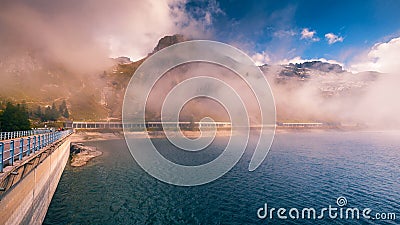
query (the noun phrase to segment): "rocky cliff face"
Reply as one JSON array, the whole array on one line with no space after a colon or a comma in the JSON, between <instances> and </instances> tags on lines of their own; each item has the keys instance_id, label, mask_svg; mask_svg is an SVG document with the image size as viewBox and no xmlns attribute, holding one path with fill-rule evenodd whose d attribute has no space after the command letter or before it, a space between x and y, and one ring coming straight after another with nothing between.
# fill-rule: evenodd
<instances>
[{"instance_id":1,"label":"rocky cliff face","mask_svg":"<svg viewBox=\"0 0 400 225\"><path fill-rule=\"evenodd\" d=\"M112 120L121 120L122 116L122 108L123 98L125 93L125 89L128 84L131 77L136 70L147 57L135 62L131 62L128 57L120 57L115 60L115 64L113 68L105 72L101 79L106 81L106 85L102 87L101 98L100 104L107 110L108 114L107 119ZM166 36L160 39L157 45L154 49L149 55L153 54L160 50L164 48L172 45L178 43L189 40L182 35L177 34L170 36Z\"/></svg>"},{"instance_id":2,"label":"rocky cliff face","mask_svg":"<svg viewBox=\"0 0 400 225\"><path fill-rule=\"evenodd\" d=\"M311 84L320 90L320 94L325 96L344 95L353 94L351 93L359 92L370 85L370 84L378 79L381 74L376 72L366 72L355 74L345 70L340 65L317 61L311 61L313 62L308 62L296 64L280 65L274 66L266 65L259 67L269 79L272 82L281 85L293 86L293 88L299 87L307 84Z\"/></svg>"},{"instance_id":3,"label":"rocky cliff face","mask_svg":"<svg viewBox=\"0 0 400 225\"><path fill-rule=\"evenodd\" d=\"M150 54L152 54L164 48L172 45L178 43L183 42L188 40L187 38L182 35L178 34L177 34L170 36L166 36L160 39L157 45L154 49L152 53Z\"/></svg>"},{"instance_id":4,"label":"rocky cliff face","mask_svg":"<svg viewBox=\"0 0 400 225\"><path fill-rule=\"evenodd\" d=\"M295 64L289 64L289 66L294 67L300 69L310 69L328 73L340 73L345 72L341 66L337 64L333 64L325 62L317 61L309 61L311 62L307 62Z\"/></svg>"}]
</instances>

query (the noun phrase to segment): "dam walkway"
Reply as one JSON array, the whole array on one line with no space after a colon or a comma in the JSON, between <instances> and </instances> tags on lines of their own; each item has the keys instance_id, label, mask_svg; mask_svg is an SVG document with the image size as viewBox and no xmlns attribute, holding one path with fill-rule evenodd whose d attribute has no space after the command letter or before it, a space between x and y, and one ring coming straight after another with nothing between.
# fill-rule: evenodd
<instances>
[{"instance_id":1,"label":"dam walkway","mask_svg":"<svg viewBox=\"0 0 400 225\"><path fill-rule=\"evenodd\" d=\"M69 157L70 149L70 135L74 132L71 130L64 130L66 131L52 132L14 139L4 141L0 141L0 163L1 168L0 177L0 224L41 224L44 219L52 198Z\"/></svg>"},{"instance_id":2,"label":"dam walkway","mask_svg":"<svg viewBox=\"0 0 400 225\"><path fill-rule=\"evenodd\" d=\"M0 141L2 140L13 139L21 137L31 136L34 135L43 134L51 132L51 130L47 129L35 129L31 130L22 131L6 132L0 132Z\"/></svg>"},{"instance_id":3,"label":"dam walkway","mask_svg":"<svg viewBox=\"0 0 400 225\"><path fill-rule=\"evenodd\" d=\"M45 147L65 137L72 133L72 130L63 131L57 132L51 132L47 130L43 130L42 132L37 133L33 131L32 132L33 135L21 138L0 141L0 173L3 173L4 167L7 166L13 166L16 161L22 161L23 158L29 156L38 152ZM21 135L25 135L29 133L21 132Z\"/></svg>"}]
</instances>

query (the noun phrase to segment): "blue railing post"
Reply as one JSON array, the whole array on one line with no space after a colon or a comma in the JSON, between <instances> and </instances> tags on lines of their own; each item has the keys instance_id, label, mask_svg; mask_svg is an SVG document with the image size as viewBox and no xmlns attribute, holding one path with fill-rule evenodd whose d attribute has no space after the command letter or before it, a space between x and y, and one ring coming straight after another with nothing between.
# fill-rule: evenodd
<instances>
[{"instance_id":1,"label":"blue railing post","mask_svg":"<svg viewBox=\"0 0 400 225\"><path fill-rule=\"evenodd\" d=\"M14 155L15 157L14 152L14 140L11 140L10 143L10 158L11 156L10 161L11 167L14 163Z\"/></svg>"},{"instance_id":2,"label":"blue railing post","mask_svg":"<svg viewBox=\"0 0 400 225\"><path fill-rule=\"evenodd\" d=\"M19 160L22 160L23 156L24 144L24 139L22 138L21 137L20 142L19 151L20 149L19 154Z\"/></svg>"},{"instance_id":3,"label":"blue railing post","mask_svg":"<svg viewBox=\"0 0 400 225\"><path fill-rule=\"evenodd\" d=\"M3 159L4 151L4 146L3 142L0 142L0 173L1 173L3 172L4 158Z\"/></svg>"},{"instance_id":4,"label":"blue railing post","mask_svg":"<svg viewBox=\"0 0 400 225\"><path fill-rule=\"evenodd\" d=\"M33 153L35 153L36 149L36 136L33 136Z\"/></svg>"},{"instance_id":5,"label":"blue railing post","mask_svg":"<svg viewBox=\"0 0 400 225\"><path fill-rule=\"evenodd\" d=\"M28 137L27 140L27 155L29 156L31 152L31 137Z\"/></svg>"},{"instance_id":6,"label":"blue railing post","mask_svg":"<svg viewBox=\"0 0 400 225\"><path fill-rule=\"evenodd\" d=\"M39 134L38 139L38 150L37 148L38 152L41 148L41 138Z\"/></svg>"}]
</instances>

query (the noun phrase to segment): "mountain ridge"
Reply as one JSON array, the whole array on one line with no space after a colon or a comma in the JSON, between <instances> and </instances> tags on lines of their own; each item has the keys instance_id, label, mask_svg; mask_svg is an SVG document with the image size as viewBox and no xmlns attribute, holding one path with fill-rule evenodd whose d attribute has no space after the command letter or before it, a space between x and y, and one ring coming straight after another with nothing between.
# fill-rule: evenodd
<instances>
[{"instance_id":1,"label":"mountain ridge","mask_svg":"<svg viewBox=\"0 0 400 225\"><path fill-rule=\"evenodd\" d=\"M67 105L73 120L120 120L122 116L122 103L126 87L131 77L139 66L151 55L164 48L174 44L189 40L189 39L179 34L162 37L153 50L144 58L134 62L125 56L111 59L113 66L99 73L87 75L78 74L65 70L62 66L52 65L42 65L33 58L26 60L26 65L15 63L7 65L4 60L0 61L0 69L9 84L6 88L0 91L0 99L7 99L14 102L27 101L29 109L35 109L37 105L44 106L49 105L53 102L67 101ZM328 97L348 95L361 92L371 83L377 80L380 74L376 72L365 72L354 74L343 69L341 65L318 61L310 61L302 63L282 65L264 65L260 68L274 88L284 88L296 89L304 86L307 82L314 85L322 96ZM22 77L29 82L21 81Z\"/></svg>"}]
</instances>

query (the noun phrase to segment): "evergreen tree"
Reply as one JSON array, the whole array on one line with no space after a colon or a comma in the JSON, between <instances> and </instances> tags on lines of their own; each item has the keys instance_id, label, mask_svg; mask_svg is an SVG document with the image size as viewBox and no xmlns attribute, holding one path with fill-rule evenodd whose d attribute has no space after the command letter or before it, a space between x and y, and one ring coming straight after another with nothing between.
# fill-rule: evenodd
<instances>
[{"instance_id":1,"label":"evergreen tree","mask_svg":"<svg viewBox=\"0 0 400 225\"><path fill-rule=\"evenodd\" d=\"M53 112L57 111L57 109L55 103L56 102L53 102L51 108L52 113L55 113Z\"/></svg>"},{"instance_id":2,"label":"evergreen tree","mask_svg":"<svg viewBox=\"0 0 400 225\"><path fill-rule=\"evenodd\" d=\"M64 110L67 109L66 101L64 99L63 101L59 107L59 113L62 114L66 111Z\"/></svg>"},{"instance_id":3,"label":"evergreen tree","mask_svg":"<svg viewBox=\"0 0 400 225\"><path fill-rule=\"evenodd\" d=\"M44 113L43 120L46 121L52 120L51 119L51 113L52 115L51 111L51 107L49 106L47 106L44 111Z\"/></svg>"},{"instance_id":4,"label":"evergreen tree","mask_svg":"<svg viewBox=\"0 0 400 225\"><path fill-rule=\"evenodd\" d=\"M66 107L62 115L62 116L66 118L69 118L69 112L67 108Z\"/></svg>"},{"instance_id":5,"label":"evergreen tree","mask_svg":"<svg viewBox=\"0 0 400 225\"><path fill-rule=\"evenodd\" d=\"M15 106L11 103L9 101L6 105L6 107L2 113L0 117L0 130L4 132L7 131L11 131L28 130L30 129L30 125L29 116L25 105L19 105Z\"/></svg>"},{"instance_id":6,"label":"evergreen tree","mask_svg":"<svg viewBox=\"0 0 400 225\"><path fill-rule=\"evenodd\" d=\"M60 117L60 113L57 108L54 102L51 107L49 106L46 107L44 113L44 115L42 117L42 121L55 121Z\"/></svg>"},{"instance_id":7,"label":"evergreen tree","mask_svg":"<svg viewBox=\"0 0 400 225\"><path fill-rule=\"evenodd\" d=\"M39 119L42 119L43 115L42 111L41 106L38 106L36 110L35 110L33 114L34 116L35 117Z\"/></svg>"},{"instance_id":8,"label":"evergreen tree","mask_svg":"<svg viewBox=\"0 0 400 225\"><path fill-rule=\"evenodd\" d=\"M69 118L69 113L66 102L64 99L63 101L59 107L59 114L64 117L67 118Z\"/></svg>"},{"instance_id":9,"label":"evergreen tree","mask_svg":"<svg viewBox=\"0 0 400 225\"><path fill-rule=\"evenodd\" d=\"M54 115L52 111L52 108L49 106L48 106L45 108L43 120L46 121L53 121L55 120L53 115Z\"/></svg>"},{"instance_id":10,"label":"evergreen tree","mask_svg":"<svg viewBox=\"0 0 400 225\"><path fill-rule=\"evenodd\" d=\"M53 118L52 121L56 121L60 116L60 113L57 108L54 102L53 103L51 108L52 118Z\"/></svg>"}]
</instances>

